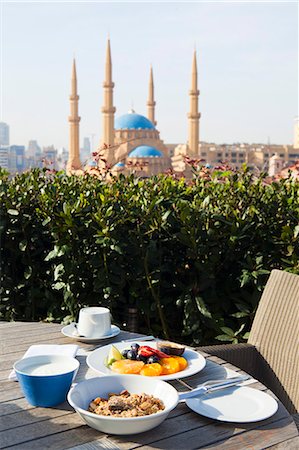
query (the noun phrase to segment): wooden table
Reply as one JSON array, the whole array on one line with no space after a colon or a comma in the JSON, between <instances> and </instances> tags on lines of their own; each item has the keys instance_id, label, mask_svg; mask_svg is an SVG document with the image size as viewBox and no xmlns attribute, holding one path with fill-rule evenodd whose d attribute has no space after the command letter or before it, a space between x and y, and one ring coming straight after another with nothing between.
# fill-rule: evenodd
<instances>
[{"instance_id":1,"label":"wooden table","mask_svg":"<svg viewBox=\"0 0 299 450\"><path fill-rule=\"evenodd\" d=\"M0 322L0 339L1 345L0 368L0 448L29 449L71 449L76 450L109 449L157 449L184 450L201 448L218 449L262 449L266 448L291 450L299 447L298 431L292 418L280 402L278 412L268 420L247 424L227 424L208 419L194 413L182 402L170 413L169 417L160 427L148 432L137 435L125 436L107 436L85 425L80 418L66 402L54 408L41 408L33 407L26 402L18 383L7 379L14 362L21 358L30 345L40 343L59 344L74 343L71 339L64 337L60 332L62 326L57 324L33 323L10 323ZM212 378L216 379L231 370L241 371L218 358L207 355L207 365L202 372L185 380L192 386ZM123 332L118 336L108 342L116 342L136 335ZM87 369L84 356L79 356L81 376ZM257 381L251 387L273 394ZM88 351L93 346L79 343L80 347ZM177 383L173 382L177 390L186 390Z\"/></svg>"}]
</instances>

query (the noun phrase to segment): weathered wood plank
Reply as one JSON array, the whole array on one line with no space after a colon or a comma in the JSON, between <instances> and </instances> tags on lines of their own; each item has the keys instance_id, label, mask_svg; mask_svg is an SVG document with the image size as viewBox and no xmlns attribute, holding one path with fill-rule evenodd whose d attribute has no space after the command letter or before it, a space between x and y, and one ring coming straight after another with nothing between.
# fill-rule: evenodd
<instances>
[{"instance_id":1,"label":"weathered wood plank","mask_svg":"<svg viewBox=\"0 0 299 450\"><path fill-rule=\"evenodd\" d=\"M174 433L170 438L155 441L143 446L138 446L138 450L147 450L155 448L164 449L189 450L204 448L204 449L211 448L223 449L227 448L231 449L231 447L225 447L224 445L230 438L230 436L234 436L237 446L232 448L239 450L249 450L257 449L261 450L266 448L267 444L267 438L259 438L259 447L254 447L250 445L250 440L251 430L248 432L237 432L232 426L225 430L221 430L214 426L200 428L187 431L184 433ZM222 437L226 436L223 440L216 442L215 447L208 445L218 435L219 431L222 431ZM244 445L246 435L249 441L249 446ZM278 441L280 439L279 431L275 431ZM121 449L127 448L120 445ZM132 446L130 449L137 448Z\"/></svg>"},{"instance_id":2,"label":"weathered wood plank","mask_svg":"<svg viewBox=\"0 0 299 450\"><path fill-rule=\"evenodd\" d=\"M60 326L58 330L57 327L50 327L46 329L43 327L40 329L26 330L26 331L22 329L16 333L16 332L13 328L10 333L3 333L3 338L1 335L1 339L4 345L9 344L20 341L21 342L31 342L36 343L36 341L38 337L41 333L44 334L50 335L52 334L57 335L57 332L64 326ZM25 339L26 341L23 340Z\"/></svg>"},{"instance_id":3,"label":"weathered wood plank","mask_svg":"<svg viewBox=\"0 0 299 450\"><path fill-rule=\"evenodd\" d=\"M103 449L114 450L120 450L120 448L106 438L101 438L101 439L88 443L69 448L68 450L99 450Z\"/></svg>"},{"instance_id":4,"label":"weathered wood plank","mask_svg":"<svg viewBox=\"0 0 299 450\"><path fill-rule=\"evenodd\" d=\"M278 443L289 440L289 438L296 437L298 434L297 428L289 416L278 421L268 423L255 429L251 429L250 433L244 433L232 436L224 440L215 441L215 443L204 448L213 449L220 448L224 450L237 450L241 449L260 450L266 448Z\"/></svg>"},{"instance_id":5,"label":"weathered wood plank","mask_svg":"<svg viewBox=\"0 0 299 450\"><path fill-rule=\"evenodd\" d=\"M11 430L11 433L14 433L14 428L36 423L44 420L61 416L65 416L69 414L73 414L74 410L69 406L69 411L61 409L55 408L36 408L32 407L32 408L25 411L22 410L13 414L6 415L1 417L0 424L0 432L5 431Z\"/></svg>"},{"instance_id":6,"label":"weathered wood plank","mask_svg":"<svg viewBox=\"0 0 299 450\"><path fill-rule=\"evenodd\" d=\"M281 407L273 417L261 422L256 423L242 424L225 423L217 422L196 414L192 412L177 420L169 419L162 424L159 428L159 433L153 435L150 431L141 435L127 438L125 437L109 436L110 440L120 446L122 450L132 449L143 443L142 450L153 448L184 450L204 447L216 441L224 441L232 436L244 433L249 433L257 427L262 425L271 427L273 420L277 422L287 419L291 422L290 417L284 407ZM279 428L277 428L277 433L279 436ZM260 440L265 444L266 441Z\"/></svg>"},{"instance_id":7,"label":"weathered wood plank","mask_svg":"<svg viewBox=\"0 0 299 450\"><path fill-rule=\"evenodd\" d=\"M6 379L5 381L1 381L0 383L0 403L2 400L2 395L1 393L4 392L8 391L15 390L18 385L17 382L13 382Z\"/></svg>"},{"instance_id":8,"label":"weathered wood plank","mask_svg":"<svg viewBox=\"0 0 299 450\"><path fill-rule=\"evenodd\" d=\"M26 425L18 427L13 430L8 430L0 432L0 448L4 448L8 446L12 446L27 442L28 441L58 433L64 431L82 426L83 422L78 414L68 414L63 416L45 419L36 423L30 423ZM26 413L30 414L30 410Z\"/></svg>"},{"instance_id":9,"label":"weathered wood plank","mask_svg":"<svg viewBox=\"0 0 299 450\"><path fill-rule=\"evenodd\" d=\"M10 328L20 326L29 327L34 325L38 323L43 323L41 322L34 322L12 321L0 321L0 328Z\"/></svg>"},{"instance_id":10,"label":"weathered wood plank","mask_svg":"<svg viewBox=\"0 0 299 450\"><path fill-rule=\"evenodd\" d=\"M156 441L161 442L170 438L174 435L178 433L183 436L191 430L196 429L198 434L202 428L213 426L212 421L195 414L188 412L182 416L169 418L160 425L158 429L139 434L127 436L108 436L111 441L119 446L123 450L127 450L136 448L140 446L154 444L152 448L161 448L158 446L156 447ZM178 447L173 446L167 448L174 449Z\"/></svg>"},{"instance_id":11,"label":"weathered wood plank","mask_svg":"<svg viewBox=\"0 0 299 450\"><path fill-rule=\"evenodd\" d=\"M44 343L45 344L49 343L52 344L69 344L74 342L69 339L70 338L63 337L61 334L61 337L59 336L54 337L50 339L48 338L38 339L38 343L40 344ZM8 355L19 354L21 351L23 355L27 350L31 344L25 343L27 344L20 344L15 347L12 347L8 349L2 357Z\"/></svg>"},{"instance_id":12,"label":"weathered wood plank","mask_svg":"<svg viewBox=\"0 0 299 450\"><path fill-rule=\"evenodd\" d=\"M82 425L79 427L40 438L27 441L13 446L14 450L42 450L46 449L57 450L64 450L76 445L87 443L96 440L105 439L105 435L103 435L99 432L87 426Z\"/></svg>"},{"instance_id":13,"label":"weathered wood plank","mask_svg":"<svg viewBox=\"0 0 299 450\"><path fill-rule=\"evenodd\" d=\"M51 329L58 328L63 326L62 324L58 324L37 322L8 322L3 325L3 322L0 326L0 334L2 335L6 335L6 333L17 333L21 332L34 331L40 329L45 329L46 326L48 328L46 329Z\"/></svg>"},{"instance_id":14,"label":"weathered wood plank","mask_svg":"<svg viewBox=\"0 0 299 450\"><path fill-rule=\"evenodd\" d=\"M60 337L61 330L66 325L60 324L40 324L31 329L24 329L23 327L13 328L8 331L3 332L0 328L0 334L3 342L7 341L11 342L12 339L15 342L19 341L24 342L25 337L27 343L27 337L29 343L31 338L34 344L36 341L36 337L40 334L55 334ZM77 342L83 345L91 346L100 345L106 345L106 342L110 343L110 340L98 340L91 344L87 344L83 342L80 342L70 338L66 338L73 342ZM130 333L122 331L115 338L111 338L111 341L117 342L117 340L124 340L129 337L132 337Z\"/></svg>"},{"instance_id":15,"label":"weathered wood plank","mask_svg":"<svg viewBox=\"0 0 299 450\"><path fill-rule=\"evenodd\" d=\"M34 407L28 404L28 403L24 397L20 397L20 398L15 397L13 400L0 403L0 417L2 417L9 414L13 414L22 411L27 411L25 410L33 409Z\"/></svg>"},{"instance_id":16,"label":"weathered wood plank","mask_svg":"<svg viewBox=\"0 0 299 450\"><path fill-rule=\"evenodd\" d=\"M58 340L63 339L65 344L76 343L73 341L70 342L70 339L65 337L62 335L57 336L57 333L46 333L44 334L38 333L34 340L31 335L30 340L25 337L22 339L16 340L15 342L6 344L5 354L14 353L15 353L16 349L23 348L24 348L25 351L38 340L39 345L40 344L55 344Z\"/></svg>"},{"instance_id":17,"label":"weathered wood plank","mask_svg":"<svg viewBox=\"0 0 299 450\"><path fill-rule=\"evenodd\" d=\"M279 443L269 447L267 448L274 450L298 450L299 448L299 436L296 436L296 437L289 439L281 443Z\"/></svg>"},{"instance_id":18,"label":"weathered wood plank","mask_svg":"<svg viewBox=\"0 0 299 450\"><path fill-rule=\"evenodd\" d=\"M18 399L24 397L24 396L20 388L18 383L16 381L16 387L10 390L4 391L1 393L0 406L0 411L1 409L1 404L9 401L13 401L14 399Z\"/></svg>"}]
</instances>

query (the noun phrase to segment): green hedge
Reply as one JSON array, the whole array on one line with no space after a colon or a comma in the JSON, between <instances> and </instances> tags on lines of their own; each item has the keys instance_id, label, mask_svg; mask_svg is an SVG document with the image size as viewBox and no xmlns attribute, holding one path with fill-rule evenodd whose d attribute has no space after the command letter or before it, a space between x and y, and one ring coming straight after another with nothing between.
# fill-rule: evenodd
<instances>
[{"instance_id":1,"label":"green hedge","mask_svg":"<svg viewBox=\"0 0 299 450\"><path fill-rule=\"evenodd\" d=\"M209 179L196 178L191 182L162 175L144 180L122 176L112 182L105 182L91 176L69 177L62 173L52 174L45 170L35 169L11 179L2 171L0 176L1 220L1 285L0 318L6 320L42 320L67 322L75 318L80 308L87 305L105 305L111 308L115 322L123 326L128 307L137 307L139 312L139 329L176 340L197 344L211 343L219 340L235 342L245 340L261 293L271 269L278 268L298 273L299 195L299 183L290 179L266 185L262 177L255 180L250 173L214 172Z\"/></svg>"}]
</instances>

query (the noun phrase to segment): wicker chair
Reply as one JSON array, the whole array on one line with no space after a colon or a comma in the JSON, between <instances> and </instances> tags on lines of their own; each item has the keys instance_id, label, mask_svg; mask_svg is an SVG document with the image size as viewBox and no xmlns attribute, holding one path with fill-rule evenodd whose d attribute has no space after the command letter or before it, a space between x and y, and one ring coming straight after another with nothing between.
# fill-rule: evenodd
<instances>
[{"instance_id":1,"label":"wicker chair","mask_svg":"<svg viewBox=\"0 0 299 450\"><path fill-rule=\"evenodd\" d=\"M299 408L299 391L298 387L299 377L298 352L299 322L298 317L299 307L299 276L278 270L273 270L271 273L263 293L257 310L249 337L248 344L237 344L208 346L197 348L200 350L223 359L242 369L267 386L281 401L291 414L297 413Z\"/></svg>"}]
</instances>

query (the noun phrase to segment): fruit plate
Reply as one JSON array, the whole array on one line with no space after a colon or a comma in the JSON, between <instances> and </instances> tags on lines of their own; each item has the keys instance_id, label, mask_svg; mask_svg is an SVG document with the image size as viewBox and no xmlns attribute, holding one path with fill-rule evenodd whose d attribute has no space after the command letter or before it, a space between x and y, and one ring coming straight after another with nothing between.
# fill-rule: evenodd
<instances>
[{"instance_id":1,"label":"fruit plate","mask_svg":"<svg viewBox=\"0 0 299 450\"><path fill-rule=\"evenodd\" d=\"M183 378L188 377L197 373L201 371L206 365L206 361L204 357L200 354L193 350L186 348L184 353L182 356L186 359L188 363L188 367L181 371L172 374L156 376L151 378L156 378L168 381L169 380L173 380L179 378ZM105 359L109 353L111 348L111 344L99 348L90 353L86 361L88 366L92 369L101 374L118 376L118 374L106 367L104 363ZM122 342L113 344L121 353L124 349L129 349L133 342ZM143 345L152 347L156 349L156 342L140 341L136 341L140 346L144 346Z\"/></svg>"}]
</instances>

